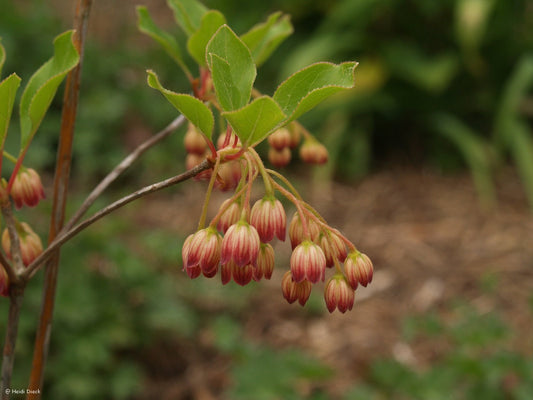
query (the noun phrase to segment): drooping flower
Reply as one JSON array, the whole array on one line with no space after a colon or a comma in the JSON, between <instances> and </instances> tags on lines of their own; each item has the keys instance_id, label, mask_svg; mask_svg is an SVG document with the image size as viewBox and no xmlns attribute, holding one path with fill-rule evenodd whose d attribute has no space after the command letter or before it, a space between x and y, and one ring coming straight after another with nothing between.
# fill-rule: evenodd
<instances>
[{"instance_id":1,"label":"drooping flower","mask_svg":"<svg viewBox=\"0 0 533 400\"><path fill-rule=\"evenodd\" d=\"M309 297L311 292L312 286L310 282L306 280L299 282L294 281L292 277L291 271L287 271L284 275L282 279L281 286L283 295L290 305L297 300L303 307L307 301Z\"/></svg>"},{"instance_id":2,"label":"drooping flower","mask_svg":"<svg viewBox=\"0 0 533 400\"><path fill-rule=\"evenodd\" d=\"M306 139L300 148L300 157L304 162L312 164L325 164L328 160L328 151L325 146L316 140L312 139Z\"/></svg>"},{"instance_id":3,"label":"drooping flower","mask_svg":"<svg viewBox=\"0 0 533 400\"><path fill-rule=\"evenodd\" d=\"M14 179L10 194L14 202L16 208L19 209L25 205L31 207L36 206L40 200L44 199L45 195L42 183L39 175L33 168L21 168Z\"/></svg>"},{"instance_id":4,"label":"drooping flower","mask_svg":"<svg viewBox=\"0 0 533 400\"><path fill-rule=\"evenodd\" d=\"M217 271L221 256L221 246L222 238L215 228L209 227L200 230L186 239L182 250L183 266L186 271L193 268L199 267L204 275L209 276L213 276ZM195 275L196 271L192 274Z\"/></svg>"},{"instance_id":5,"label":"drooping flower","mask_svg":"<svg viewBox=\"0 0 533 400\"><path fill-rule=\"evenodd\" d=\"M261 280L263 277L268 280L271 278L273 271L275 262L274 249L270 244L266 243L261 243L260 250L257 259L256 266L253 270L253 280L257 281Z\"/></svg>"},{"instance_id":6,"label":"drooping flower","mask_svg":"<svg viewBox=\"0 0 533 400\"><path fill-rule=\"evenodd\" d=\"M309 280L312 284L325 279L326 260L323 251L318 245L308 240L305 240L295 248L290 259L290 269L292 273L292 277L295 282L300 282L304 280Z\"/></svg>"},{"instance_id":7,"label":"drooping flower","mask_svg":"<svg viewBox=\"0 0 533 400\"><path fill-rule=\"evenodd\" d=\"M240 218L241 212L240 207L238 203L234 201L228 206L228 203L233 199L226 199L219 208L222 209L228 207L222 214L217 224L217 229L224 233L227 231L230 226L238 222Z\"/></svg>"},{"instance_id":8,"label":"drooping flower","mask_svg":"<svg viewBox=\"0 0 533 400\"><path fill-rule=\"evenodd\" d=\"M257 256L259 252L260 244L260 239L258 234L256 228L248 224L249 223L242 219L235 224L229 227L222 241L222 252L221 263L225 264L232 260L239 266L244 266L249 264L256 265Z\"/></svg>"},{"instance_id":9,"label":"drooping flower","mask_svg":"<svg viewBox=\"0 0 533 400\"><path fill-rule=\"evenodd\" d=\"M271 147L279 151L285 148L290 146L291 142L291 134L287 128L284 127L277 130L268 136L268 142Z\"/></svg>"},{"instance_id":10,"label":"drooping flower","mask_svg":"<svg viewBox=\"0 0 533 400\"><path fill-rule=\"evenodd\" d=\"M203 155L207 147L206 141L204 137L197 129L193 124L189 123L187 132L184 137L184 146L188 154L192 154Z\"/></svg>"},{"instance_id":11,"label":"drooping flower","mask_svg":"<svg viewBox=\"0 0 533 400\"><path fill-rule=\"evenodd\" d=\"M286 147L280 150L276 150L275 148L270 147L268 153L268 159L271 164L277 167L284 167L290 163L292 156L290 149Z\"/></svg>"},{"instance_id":12,"label":"drooping flower","mask_svg":"<svg viewBox=\"0 0 533 400\"><path fill-rule=\"evenodd\" d=\"M308 235L305 234L299 212L295 212L292 218L291 222L289 226L289 237L291 242L292 250L299 244L303 241L307 239L313 241L317 241L320 233L320 229L319 225L312 220L308 218L306 219L308 230Z\"/></svg>"},{"instance_id":13,"label":"drooping flower","mask_svg":"<svg viewBox=\"0 0 533 400\"><path fill-rule=\"evenodd\" d=\"M234 261L229 261L229 262L221 266L221 280L223 285L227 284L232 279L241 286L244 286L249 283L252 279L253 275L253 271L256 267L249 265L241 266L237 265Z\"/></svg>"},{"instance_id":14,"label":"drooping flower","mask_svg":"<svg viewBox=\"0 0 533 400\"><path fill-rule=\"evenodd\" d=\"M344 270L347 280L354 289L360 284L365 287L372 281L373 275L373 265L368 256L357 251L353 251L347 255L344 265Z\"/></svg>"},{"instance_id":15,"label":"drooping flower","mask_svg":"<svg viewBox=\"0 0 533 400\"><path fill-rule=\"evenodd\" d=\"M262 242L269 242L273 239L274 235L284 242L286 234L286 215L282 203L278 200L271 196L266 196L255 203L251 210L250 219L250 224L256 228Z\"/></svg>"},{"instance_id":16,"label":"drooping flower","mask_svg":"<svg viewBox=\"0 0 533 400\"><path fill-rule=\"evenodd\" d=\"M16 227L19 238L20 248L22 260L24 265L27 266L33 262L43 251L42 243L39 237L26 222L18 223ZM12 259L11 250L11 242L8 230L9 229L5 228L2 237L2 247L8 259Z\"/></svg>"},{"instance_id":17,"label":"drooping flower","mask_svg":"<svg viewBox=\"0 0 533 400\"><path fill-rule=\"evenodd\" d=\"M339 235L337 230L333 229L325 233L320 234L319 240L319 244L323 251L326 258L326 267L329 268L333 267L335 263L335 259L343 263L347 256L347 252L345 244Z\"/></svg>"},{"instance_id":18,"label":"drooping flower","mask_svg":"<svg viewBox=\"0 0 533 400\"><path fill-rule=\"evenodd\" d=\"M327 308L331 314L336 308L342 313L353 308L355 291L342 275L336 274L328 280L325 286L324 296Z\"/></svg>"}]
</instances>

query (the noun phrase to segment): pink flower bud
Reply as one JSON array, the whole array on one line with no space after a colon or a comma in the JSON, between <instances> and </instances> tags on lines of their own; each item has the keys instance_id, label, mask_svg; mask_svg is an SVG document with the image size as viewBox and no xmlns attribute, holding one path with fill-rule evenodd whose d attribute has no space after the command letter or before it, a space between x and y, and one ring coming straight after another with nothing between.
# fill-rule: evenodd
<instances>
[{"instance_id":1,"label":"pink flower bud","mask_svg":"<svg viewBox=\"0 0 533 400\"><path fill-rule=\"evenodd\" d=\"M335 262L335 259L343 263L347 256L347 252L346 247L344 241L340 237L337 230L332 230L324 234L320 234L319 240L319 244L323 251L326 258L326 267L330 268L334 266Z\"/></svg>"},{"instance_id":2,"label":"pink flower bud","mask_svg":"<svg viewBox=\"0 0 533 400\"><path fill-rule=\"evenodd\" d=\"M238 285L244 286L249 283L252 279L253 271L256 267L250 265L238 266L235 262L231 261L221 266L221 280L224 285L228 283L232 278Z\"/></svg>"},{"instance_id":3,"label":"pink flower bud","mask_svg":"<svg viewBox=\"0 0 533 400\"><path fill-rule=\"evenodd\" d=\"M192 154L203 155L207 147L206 141L204 137L197 129L193 124L189 123L187 132L184 137L184 145L187 153Z\"/></svg>"},{"instance_id":4,"label":"pink flower bud","mask_svg":"<svg viewBox=\"0 0 533 400\"><path fill-rule=\"evenodd\" d=\"M292 218L291 222L289 226L289 237L291 242L292 250L303 241L306 239L316 242L318 239L320 232L320 226L311 219L307 219L308 236L304 235L303 225L300 219L300 214L296 211Z\"/></svg>"},{"instance_id":5,"label":"pink flower bud","mask_svg":"<svg viewBox=\"0 0 533 400\"><path fill-rule=\"evenodd\" d=\"M317 141L312 139L307 139L303 144L300 149L300 157L304 162L312 164L325 164L328 160L328 152L325 146Z\"/></svg>"},{"instance_id":6,"label":"pink flower bud","mask_svg":"<svg viewBox=\"0 0 533 400\"><path fill-rule=\"evenodd\" d=\"M226 191L235 189L239 182L241 178L241 168L240 163L236 160L222 164L218 170L218 176L215 182L215 187L222 191Z\"/></svg>"},{"instance_id":7,"label":"pink flower bud","mask_svg":"<svg viewBox=\"0 0 533 400\"><path fill-rule=\"evenodd\" d=\"M273 247L269 244L261 243L260 250L257 259L256 267L253 270L253 280L257 281L261 280L263 277L268 280L271 278L273 272L275 261L274 251Z\"/></svg>"},{"instance_id":8,"label":"pink flower bud","mask_svg":"<svg viewBox=\"0 0 533 400\"><path fill-rule=\"evenodd\" d=\"M230 226L238 222L240 218L241 212L240 207L238 203L234 201L228 206L228 203L233 199L226 199L219 208L222 209L228 207L221 215L219 220L217 224L217 229L224 233L227 231Z\"/></svg>"},{"instance_id":9,"label":"pink flower bud","mask_svg":"<svg viewBox=\"0 0 533 400\"><path fill-rule=\"evenodd\" d=\"M6 297L10 296L9 295L9 278L7 273L4 268L0 265L0 295Z\"/></svg>"},{"instance_id":10,"label":"pink flower bud","mask_svg":"<svg viewBox=\"0 0 533 400\"><path fill-rule=\"evenodd\" d=\"M20 247L23 264L27 266L37 258L43 251L42 243L39 237L31 228L27 223L23 222L21 223L17 223L17 232L19 237ZM2 247L8 259L12 259L11 252L11 244L8 229L5 227L2 237Z\"/></svg>"},{"instance_id":11,"label":"pink flower bud","mask_svg":"<svg viewBox=\"0 0 533 400\"><path fill-rule=\"evenodd\" d=\"M268 153L268 159L271 164L277 167L283 167L289 164L291 160L291 153L290 149L286 147L281 150L277 150L271 147L270 146Z\"/></svg>"},{"instance_id":12,"label":"pink flower bud","mask_svg":"<svg viewBox=\"0 0 533 400\"><path fill-rule=\"evenodd\" d=\"M290 146L291 142L291 134L287 128L280 128L268 136L268 142L271 147L279 151L285 148Z\"/></svg>"},{"instance_id":13,"label":"pink flower bud","mask_svg":"<svg viewBox=\"0 0 533 400\"><path fill-rule=\"evenodd\" d=\"M289 146L291 149L297 147L300 142L301 133L301 129L297 122L291 122L288 126L288 127L290 134L290 142Z\"/></svg>"},{"instance_id":14,"label":"pink flower bud","mask_svg":"<svg viewBox=\"0 0 533 400\"><path fill-rule=\"evenodd\" d=\"M337 308L342 314L353 308L355 292L342 275L335 275L329 279L325 286L324 297L328 311L331 313Z\"/></svg>"},{"instance_id":15,"label":"pink flower bud","mask_svg":"<svg viewBox=\"0 0 533 400\"><path fill-rule=\"evenodd\" d=\"M256 229L243 220L240 221L229 227L222 241L222 252L221 263L225 264L233 260L238 266L244 266L249 264L256 265L257 256L259 252L260 244L259 236Z\"/></svg>"},{"instance_id":16,"label":"pink flower bud","mask_svg":"<svg viewBox=\"0 0 533 400\"><path fill-rule=\"evenodd\" d=\"M311 292L312 286L310 282L306 280L299 282L295 282L292 277L291 271L287 271L284 275L282 279L281 285L284 298L291 304L298 300L300 305L304 306L307 301L309 297Z\"/></svg>"},{"instance_id":17,"label":"pink flower bud","mask_svg":"<svg viewBox=\"0 0 533 400\"><path fill-rule=\"evenodd\" d=\"M199 267L202 272L207 276L215 276L220 261L221 251L221 245L222 239L219 233L213 228L209 227L201 230L190 236L185 241L182 252L182 256L185 270L188 271L189 269ZM192 274L195 275L196 271Z\"/></svg>"},{"instance_id":18,"label":"pink flower bud","mask_svg":"<svg viewBox=\"0 0 533 400\"><path fill-rule=\"evenodd\" d=\"M347 257L344 264L344 269L346 277L352 288L356 289L358 284L358 283L365 287L372 281L373 275L373 265L371 261L368 256L364 254L357 251L352 251Z\"/></svg>"},{"instance_id":19,"label":"pink flower bud","mask_svg":"<svg viewBox=\"0 0 533 400\"><path fill-rule=\"evenodd\" d=\"M20 209L24 205L31 207L36 206L40 200L45 198L45 195L41 180L38 174L35 170L30 168L26 169L21 168L15 178L12 185L10 194L14 202L17 209Z\"/></svg>"},{"instance_id":20,"label":"pink flower bud","mask_svg":"<svg viewBox=\"0 0 533 400\"><path fill-rule=\"evenodd\" d=\"M275 234L280 240L284 241L286 234L286 215L282 203L273 197L266 196L262 199L257 201L252 208L250 216L250 224L256 228L262 242L266 243L272 240Z\"/></svg>"},{"instance_id":21,"label":"pink flower bud","mask_svg":"<svg viewBox=\"0 0 533 400\"><path fill-rule=\"evenodd\" d=\"M326 260L322 249L314 243L308 240L305 240L295 248L290 259L290 269L292 273L292 277L295 282L300 282L304 280L307 280L313 283L324 280L326 265Z\"/></svg>"}]
</instances>

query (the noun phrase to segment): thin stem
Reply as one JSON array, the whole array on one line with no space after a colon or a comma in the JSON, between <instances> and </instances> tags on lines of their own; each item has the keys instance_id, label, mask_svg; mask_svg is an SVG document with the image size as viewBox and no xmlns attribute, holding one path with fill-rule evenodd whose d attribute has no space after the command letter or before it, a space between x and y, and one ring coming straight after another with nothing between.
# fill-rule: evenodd
<instances>
[{"instance_id":1,"label":"thin stem","mask_svg":"<svg viewBox=\"0 0 533 400\"><path fill-rule=\"evenodd\" d=\"M102 209L64 233L60 233L56 238L25 270L23 274L23 278L31 278L41 266L43 262L47 260L55 250L67 241L103 217L137 199L189 179L206 170L213 167L213 163L206 159L201 163L186 172L160 182L149 185L118 200Z\"/></svg>"},{"instance_id":2,"label":"thin stem","mask_svg":"<svg viewBox=\"0 0 533 400\"><path fill-rule=\"evenodd\" d=\"M257 166L262 177L265 186L265 190L267 195L271 196L275 193L274 192L271 182L271 178L268 174L261 159L257 153L253 148L249 148L250 152L253 156L255 160Z\"/></svg>"},{"instance_id":3,"label":"thin stem","mask_svg":"<svg viewBox=\"0 0 533 400\"><path fill-rule=\"evenodd\" d=\"M206 193L201 215L199 220L198 227L198 231L204 228L207 215L207 210L209 203L212 191L213 191L214 183L216 181L220 164L220 157L217 157Z\"/></svg>"},{"instance_id":4,"label":"thin stem","mask_svg":"<svg viewBox=\"0 0 533 400\"><path fill-rule=\"evenodd\" d=\"M24 286L10 284L10 302L3 353L0 386L0 392L3 400L9 400L9 390L11 387L11 381L14 363L16 342L17 338L20 314L24 292Z\"/></svg>"},{"instance_id":5,"label":"thin stem","mask_svg":"<svg viewBox=\"0 0 533 400\"><path fill-rule=\"evenodd\" d=\"M245 189L244 187L239 190L235 192L235 193L225 205L219 209L218 213L214 216L209 225L211 227L216 227L218 223L219 220L224 213L233 203L239 197L243 194L246 188Z\"/></svg>"},{"instance_id":6,"label":"thin stem","mask_svg":"<svg viewBox=\"0 0 533 400\"><path fill-rule=\"evenodd\" d=\"M271 169L266 169L266 170L270 175L274 175L275 176L283 182L289 189L298 200L303 201L303 199L301 196L291 183L283 175L276 171Z\"/></svg>"},{"instance_id":7,"label":"thin stem","mask_svg":"<svg viewBox=\"0 0 533 400\"><path fill-rule=\"evenodd\" d=\"M299 215L301 220L303 233L305 238L310 238L310 234L306 218L305 217L304 209L302 207L302 201L298 199L290 192L284 188L276 182L272 180L274 187L279 191L289 200L296 206Z\"/></svg>"},{"instance_id":8,"label":"thin stem","mask_svg":"<svg viewBox=\"0 0 533 400\"><path fill-rule=\"evenodd\" d=\"M15 164L17 163L17 159L16 157L12 155L8 152L4 150L3 153L3 157L4 157L10 161Z\"/></svg>"},{"instance_id":9,"label":"thin stem","mask_svg":"<svg viewBox=\"0 0 533 400\"><path fill-rule=\"evenodd\" d=\"M110 184L114 181L128 168L143 154L152 147L168 136L172 132L180 127L186 120L184 116L180 115L162 130L141 144L118 164L93 190L87 197L81 206L66 224L64 230L69 230L79 221L94 202L104 191Z\"/></svg>"}]
</instances>

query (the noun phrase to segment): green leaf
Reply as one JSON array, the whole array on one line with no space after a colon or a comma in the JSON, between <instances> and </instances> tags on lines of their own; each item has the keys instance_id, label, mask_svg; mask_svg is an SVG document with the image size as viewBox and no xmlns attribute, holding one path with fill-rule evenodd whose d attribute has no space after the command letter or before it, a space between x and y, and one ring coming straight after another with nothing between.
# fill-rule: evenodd
<instances>
[{"instance_id":1,"label":"green leaf","mask_svg":"<svg viewBox=\"0 0 533 400\"><path fill-rule=\"evenodd\" d=\"M248 32L240 37L250 50L257 66L263 64L277 47L289 36L293 33L293 28L288 15L283 15L280 20L281 12L277 12L270 15L266 22L258 24L251 28Z\"/></svg>"},{"instance_id":2,"label":"green leaf","mask_svg":"<svg viewBox=\"0 0 533 400\"><path fill-rule=\"evenodd\" d=\"M4 62L5 62L5 58L6 58L5 54L5 50L1 43L0 44L0 77L1 79L1 74Z\"/></svg>"},{"instance_id":3,"label":"green leaf","mask_svg":"<svg viewBox=\"0 0 533 400\"><path fill-rule=\"evenodd\" d=\"M272 132L281 126L286 117L277 103L271 97L263 96L253 101L253 102L238 110L229 112L225 112L222 114L229 122L240 139L243 145L254 145L262 141Z\"/></svg>"},{"instance_id":4,"label":"green leaf","mask_svg":"<svg viewBox=\"0 0 533 400\"><path fill-rule=\"evenodd\" d=\"M238 109L245 106L249 101L253 85L256 75L256 68L249 50L239 37L225 24L218 29L209 42L206 49L207 55L207 61L212 74L212 78L219 103L225 111L230 111Z\"/></svg>"},{"instance_id":5,"label":"green leaf","mask_svg":"<svg viewBox=\"0 0 533 400\"><path fill-rule=\"evenodd\" d=\"M178 43L172 35L159 28L153 21L146 7L144 6L137 6L138 26L139 30L158 42L163 48L176 62L181 68L188 71L184 63L183 58Z\"/></svg>"},{"instance_id":6,"label":"green leaf","mask_svg":"<svg viewBox=\"0 0 533 400\"><path fill-rule=\"evenodd\" d=\"M3 150L4 144L8 129L17 90L20 84L21 80L14 72L0 83L0 154Z\"/></svg>"},{"instance_id":7,"label":"green leaf","mask_svg":"<svg viewBox=\"0 0 533 400\"><path fill-rule=\"evenodd\" d=\"M214 122L214 118L210 109L201 101L187 94L179 94L164 88L160 83L156 74L152 70L147 70L148 76L147 80L150 87L160 91L171 104L179 111L209 139L211 139Z\"/></svg>"},{"instance_id":8,"label":"green leaf","mask_svg":"<svg viewBox=\"0 0 533 400\"><path fill-rule=\"evenodd\" d=\"M211 10L202 17L201 23L199 29L189 37L187 44L188 51L198 64L205 67L207 65L206 60L206 48L209 41L218 29L221 26L227 22L223 14L216 10Z\"/></svg>"},{"instance_id":9,"label":"green leaf","mask_svg":"<svg viewBox=\"0 0 533 400\"><path fill-rule=\"evenodd\" d=\"M323 62L311 65L295 73L281 84L276 91L273 98L281 107L282 111L292 120L297 118L314 107L328 97L344 89L349 89L354 87L354 70L357 65L357 62L346 62L338 65L330 63Z\"/></svg>"},{"instance_id":10,"label":"green leaf","mask_svg":"<svg viewBox=\"0 0 533 400\"><path fill-rule=\"evenodd\" d=\"M43 118L60 84L68 72L74 68L78 63L79 59L79 55L73 43L72 38L74 31L68 31L56 37L54 41L54 56L39 68L30 79L21 97L20 106L21 146L21 152L29 145Z\"/></svg>"},{"instance_id":11,"label":"green leaf","mask_svg":"<svg viewBox=\"0 0 533 400\"><path fill-rule=\"evenodd\" d=\"M168 5L171 7L174 13L175 20L188 36L190 36L198 30L201 24L201 20L203 16L208 10L203 4L195 0L167 0Z\"/></svg>"}]
</instances>

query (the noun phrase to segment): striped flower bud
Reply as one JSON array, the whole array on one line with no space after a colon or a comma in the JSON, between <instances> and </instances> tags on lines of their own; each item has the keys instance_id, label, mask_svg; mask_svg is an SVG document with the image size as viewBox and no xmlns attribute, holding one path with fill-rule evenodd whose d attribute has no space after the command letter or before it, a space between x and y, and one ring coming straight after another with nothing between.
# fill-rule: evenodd
<instances>
[{"instance_id":1,"label":"striped flower bud","mask_svg":"<svg viewBox=\"0 0 533 400\"><path fill-rule=\"evenodd\" d=\"M259 252L260 244L259 236L256 229L243 220L240 221L229 227L222 241L222 254L221 263L225 264L233 260L238 266L244 266L249 264L256 265L257 256Z\"/></svg>"},{"instance_id":2,"label":"striped flower bud","mask_svg":"<svg viewBox=\"0 0 533 400\"><path fill-rule=\"evenodd\" d=\"M323 251L326 258L326 267L329 268L333 267L335 263L335 259L343 263L347 256L347 252L346 247L344 242L339 235L337 230L332 230L325 233L320 234L319 239L319 244Z\"/></svg>"},{"instance_id":3,"label":"striped flower bud","mask_svg":"<svg viewBox=\"0 0 533 400\"><path fill-rule=\"evenodd\" d=\"M187 153L192 154L203 155L207 147L206 141L204 137L197 129L193 124L189 123L187 132L184 137L184 145Z\"/></svg>"},{"instance_id":4,"label":"striped flower bud","mask_svg":"<svg viewBox=\"0 0 533 400\"><path fill-rule=\"evenodd\" d=\"M20 248L23 264L27 266L37 258L43 251L42 243L39 237L31 228L27 223L23 222L21 223L17 223L16 227L19 238ZM11 252L11 243L9 233L7 228L5 228L2 235L2 247L8 259L12 259Z\"/></svg>"},{"instance_id":5,"label":"striped flower bud","mask_svg":"<svg viewBox=\"0 0 533 400\"><path fill-rule=\"evenodd\" d=\"M241 168L240 163L236 160L222 164L218 170L218 176L215 182L215 187L222 191L226 191L235 189L239 182L241 178Z\"/></svg>"},{"instance_id":6,"label":"striped flower bud","mask_svg":"<svg viewBox=\"0 0 533 400\"><path fill-rule=\"evenodd\" d=\"M326 260L322 249L314 243L308 240L305 240L295 248L290 259L290 269L292 273L292 277L295 282L300 282L304 280L307 280L313 283L324 280L326 265Z\"/></svg>"},{"instance_id":7,"label":"striped flower bud","mask_svg":"<svg viewBox=\"0 0 533 400\"><path fill-rule=\"evenodd\" d=\"M227 284L232 278L235 282L241 286L245 286L247 284L252 280L253 275L253 271L256 267L249 265L241 266L237 265L234 261L229 261L229 262L221 266L221 280L223 285Z\"/></svg>"},{"instance_id":8,"label":"striped flower bud","mask_svg":"<svg viewBox=\"0 0 533 400\"><path fill-rule=\"evenodd\" d=\"M276 167L284 167L290 163L292 155L290 149L286 147L280 150L277 150L271 147L270 146L268 153L268 159L270 163Z\"/></svg>"},{"instance_id":9,"label":"striped flower bud","mask_svg":"<svg viewBox=\"0 0 533 400\"><path fill-rule=\"evenodd\" d=\"M307 238L304 232L303 225L300 218L300 214L297 212L295 212L292 218L291 222L289 226L289 237L291 242L292 250L303 241L306 239L310 239L312 241L317 241L320 233L320 228L318 224L311 219L307 218L306 220L308 229L308 234Z\"/></svg>"},{"instance_id":10,"label":"striped flower bud","mask_svg":"<svg viewBox=\"0 0 533 400\"><path fill-rule=\"evenodd\" d=\"M300 148L300 157L304 162L312 164L325 164L328 160L328 151L324 145L313 139L307 139Z\"/></svg>"},{"instance_id":11,"label":"striped flower bud","mask_svg":"<svg viewBox=\"0 0 533 400\"><path fill-rule=\"evenodd\" d=\"M283 295L290 305L297 300L303 307L307 301L309 297L311 292L312 286L310 282L306 280L299 282L295 282L292 277L291 271L287 271L284 275L282 279L281 286Z\"/></svg>"},{"instance_id":12,"label":"striped flower bud","mask_svg":"<svg viewBox=\"0 0 533 400\"><path fill-rule=\"evenodd\" d=\"M324 296L326 305L329 312L332 313L337 308L342 314L353 308L355 291L342 275L336 274L328 280L325 286Z\"/></svg>"},{"instance_id":13,"label":"striped flower bud","mask_svg":"<svg viewBox=\"0 0 533 400\"><path fill-rule=\"evenodd\" d=\"M282 203L278 200L271 196L266 196L262 199L257 201L252 208L250 216L250 224L256 228L262 243L270 242L273 238L275 234L281 241L285 241L286 231L286 215Z\"/></svg>"},{"instance_id":14,"label":"striped flower bud","mask_svg":"<svg viewBox=\"0 0 533 400\"><path fill-rule=\"evenodd\" d=\"M275 261L274 251L273 247L269 244L261 243L260 250L257 259L256 267L253 270L253 280L257 281L261 280L263 277L268 280L271 278L273 272Z\"/></svg>"},{"instance_id":15,"label":"striped flower bud","mask_svg":"<svg viewBox=\"0 0 533 400\"><path fill-rule=\"evenodd\" d=\"M222 214L217 224L218 230L224 233L227 231L230 226L238 222L241 214L241 210L239 204L231 199L226 199L219 208L222 209L228 207ZM227 205L232 202L229 206Z\"/></svg>"},{"instance_id":16,"label":"striped flower bud","mask_svg":"<svg viewBox=\"0 0 533 400\"><path fill-rule=\"evenodd\" d=\"M358 284L360 284L365 287L372 281L373 275L373 265L368 256L357 251L349 252L344 264L344 270L346 277L352 288L356 289Z\"/></svg>"},{"instance_id":17,"label":"striped flower bud","mask_svg":"<svg viewBox=\"0 0 533 400\"><path fill-rule=\"evenodd\" d=\"M186 239L182 250L182 254L185 270L197 267L207 276L213 276L217 271L221 255L221 245L222 239L219 233L213 227L209 227L200 230Z\"/></svg>"},{"instance_id":18,"label":"striped flower bud","mask_svg":"<svg viewBox=\"0 0 533 400\"><path fill-rule=\"evenodd\" d=\"M277 130L268 136L268 142L271 147L279 151L285 148L290 146L291 142L291 135L288 129L283 127Z\"/></svg>"},{"instance_id":19,"label":"striped flower bud","mask_svg":"<svg viewBox=\"0 0 533 400\"><path fill-rule=\"evenodd\" d=\"M16 208L19 209L25 205L29 207L33 207L37 205L39 201L45 198L45 195L43 187L39 174L34 169L28 168L21 168L14 179L10 194L14 202Z\"/></svg>"},{"instance_id":20,"label":"striped flower bud","mask_svg":"<svg viewBox=\"0 0 533 400\"><path fill-rule=\"evenodd\" d=\"M0 296L8 297L9 295L9 278L7 273L4 268L0 264Z\"/></svg>"}]
</instances>

